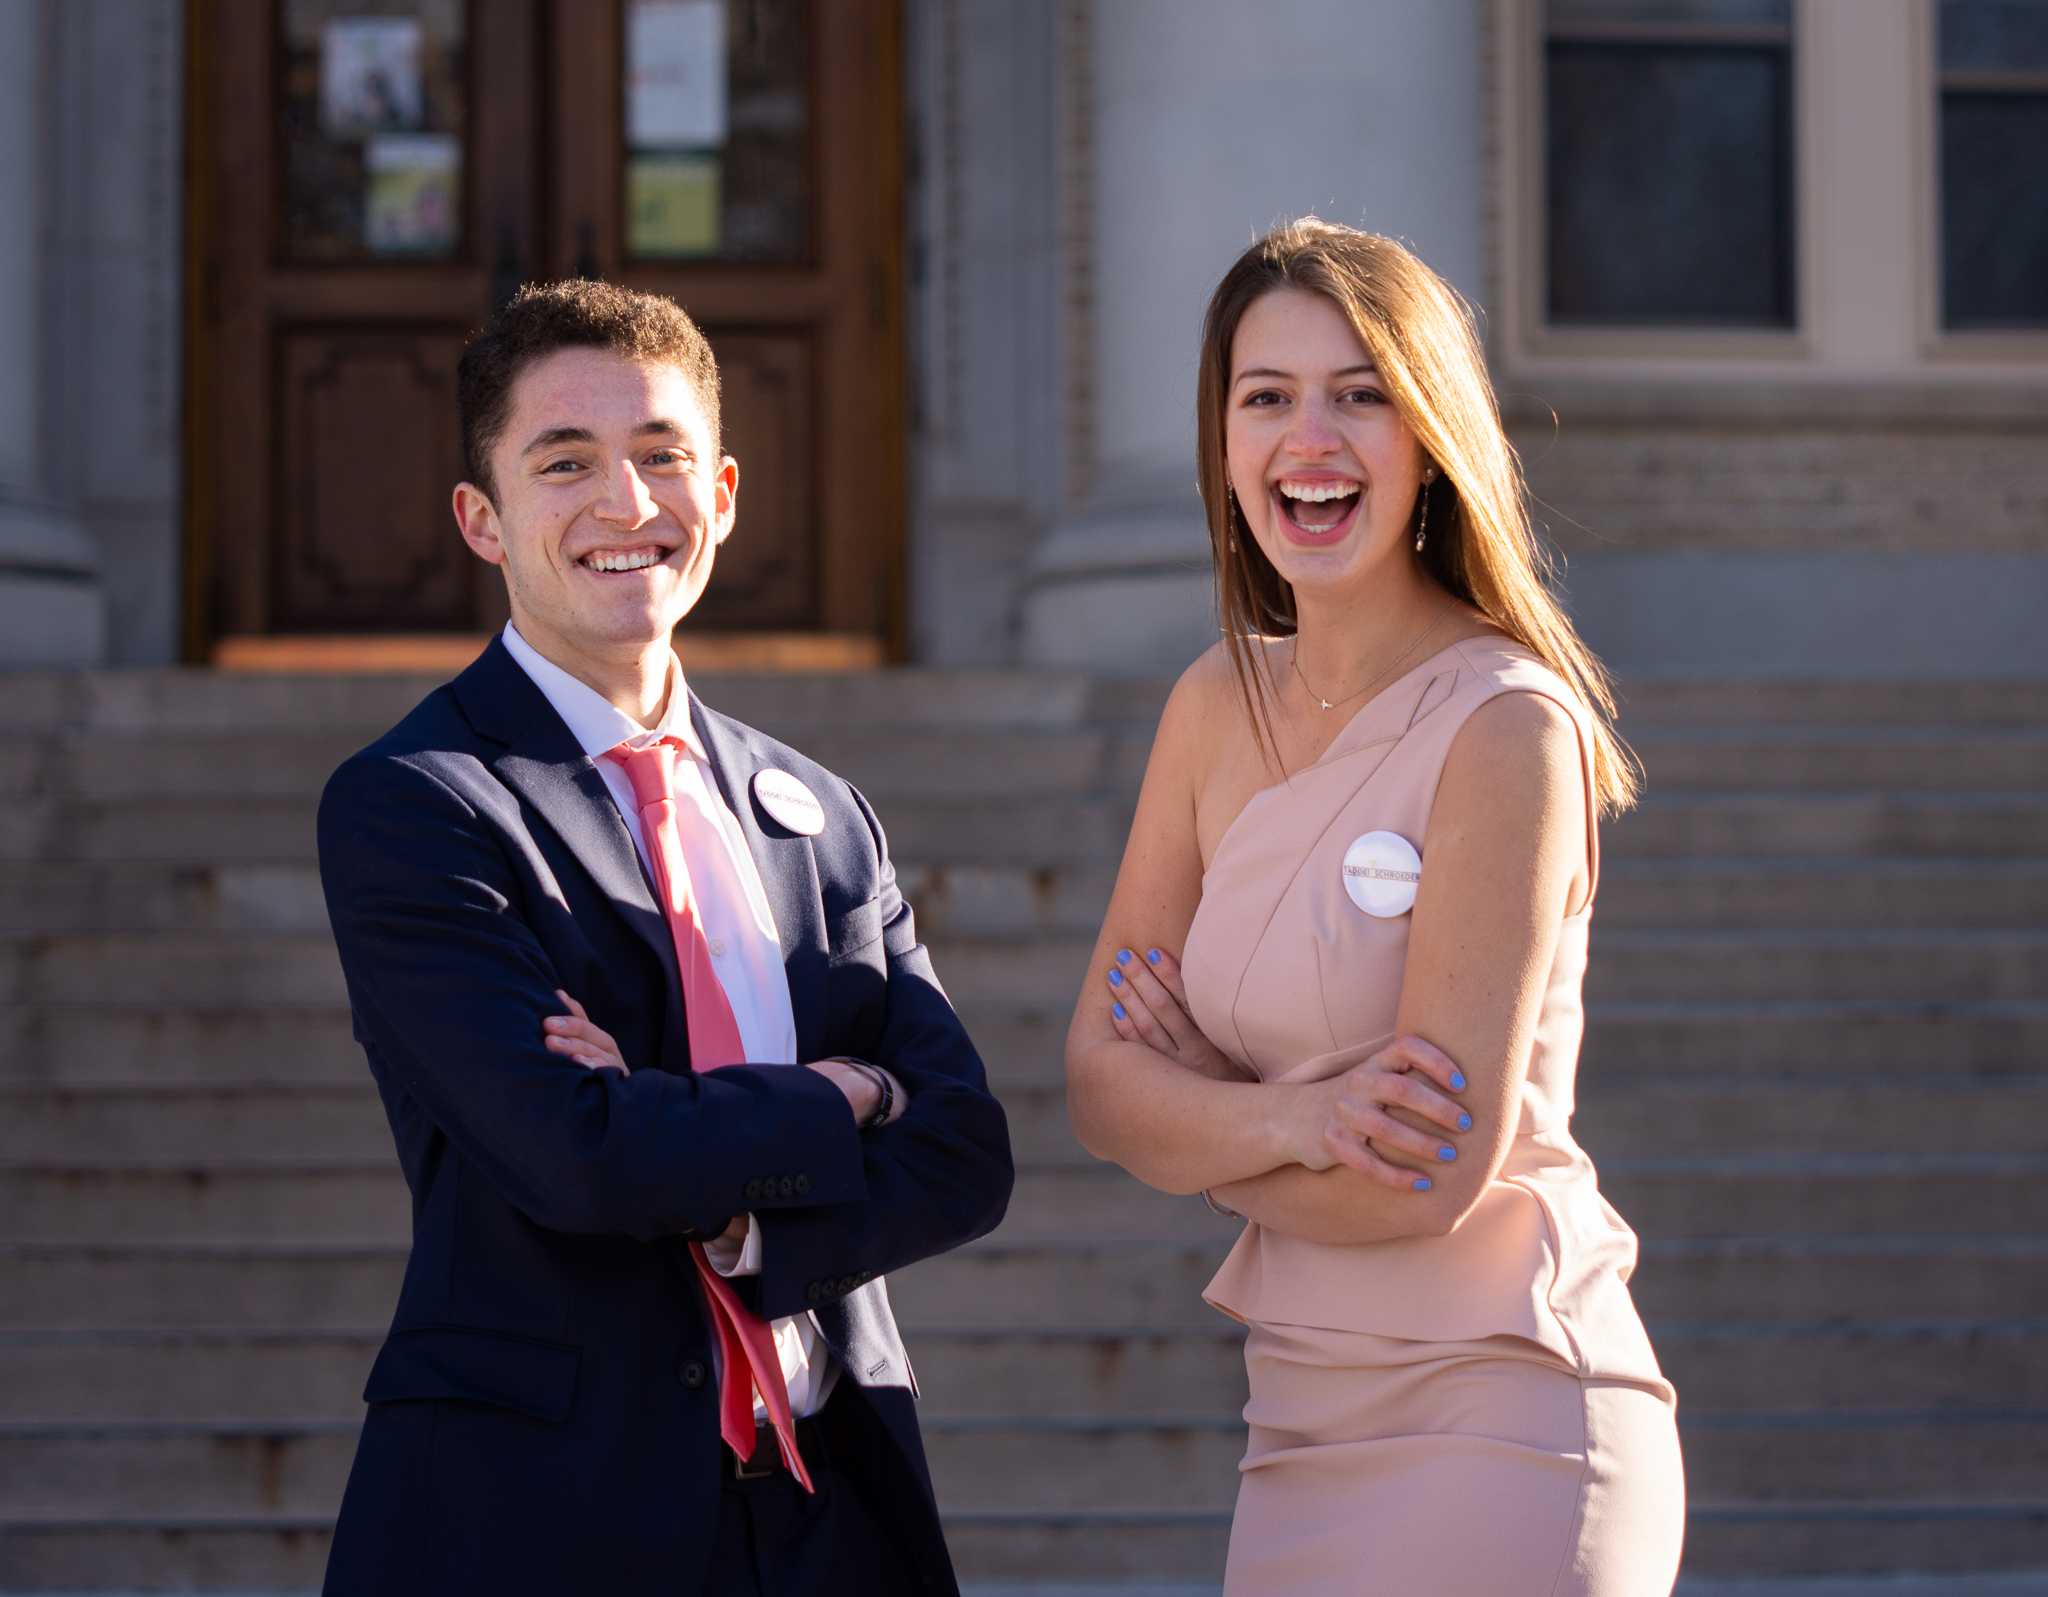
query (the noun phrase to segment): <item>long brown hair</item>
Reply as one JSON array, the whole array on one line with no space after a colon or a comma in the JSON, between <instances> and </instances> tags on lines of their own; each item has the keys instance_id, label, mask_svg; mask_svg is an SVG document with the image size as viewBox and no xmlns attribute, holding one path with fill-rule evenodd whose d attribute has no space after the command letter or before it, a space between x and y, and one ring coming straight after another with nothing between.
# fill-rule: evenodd
<instances>
[{"instance_id":1,"label":"long brown hair","mask_svg":"<svg viewBox=\"0 0 2048 1597\"><path fill-rule=\"evenodd\" d=\"M1556 570L1529 523L1520 466L1505 436L1472 310L1452 288L1402 244L1308 216L1276 227L1243 253L1215 289L1205 317L1198 380L1198 470L1209 528L1219 616L1230 660L1257 734L1270 748L1271 679L1258 637L1294 635L1296 622L1292 589L1260 550L1230 492L1225 433L1232 346L1239 322L1252 303L1275 289L1294 288L1324 295L1344 314L1372 359L1388 394L1440 475L1427 489L1428 541L1421 561L1431 578L1545 661L1578 692L1594 714L1594 784L1601 813L1612 815L1633 805L1640 767L1613 727L1616 710L1609 674L1578 635L1550 588Z\"/></svg>"}]
</instances>

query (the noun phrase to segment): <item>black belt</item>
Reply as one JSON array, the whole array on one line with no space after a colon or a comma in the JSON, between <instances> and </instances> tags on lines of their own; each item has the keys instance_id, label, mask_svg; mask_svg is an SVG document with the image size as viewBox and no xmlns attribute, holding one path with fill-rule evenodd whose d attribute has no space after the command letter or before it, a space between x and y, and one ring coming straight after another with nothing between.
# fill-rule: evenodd
<instances>
[{"instance_id":1,"label":"black belt","mask_svg":"<svg viewBox=\"0 0 2048 1597\"><path fill-rule=\"evenodd\" d=\"M755 1482L782 1477L793 1480L784 1457L773 1424L760 1422L756 1425L752 1456L743 1460L735 1453L729 1453L730 1479L736 1482ZM818 1480L826 1455L822 1428L814 1416L795 1420L794 1440L814 1483Z\"/></svg>"}]
</instances>

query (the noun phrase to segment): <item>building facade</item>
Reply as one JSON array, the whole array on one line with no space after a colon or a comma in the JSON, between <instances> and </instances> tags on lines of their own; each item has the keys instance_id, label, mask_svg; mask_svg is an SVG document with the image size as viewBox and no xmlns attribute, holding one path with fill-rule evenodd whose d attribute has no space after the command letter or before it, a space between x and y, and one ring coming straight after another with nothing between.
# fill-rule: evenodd
<instances>
[{"instance_id":1,"label":"building facade","mask_svg":"<svg viewBox=\"0 0 2048 1597\"><path fill-rule=\"evenodd\" d=\"M2041 7L2005 0L1229 0L722 0L5 0L0 191L16 224L1 243L0 657L8 663L453 664L495 620L495 597L453 535L452 370L462 337L518 279L590 271L671 292L705 323L726 364L732 442L749 474L707 641L720 659L832 666L1042 664L1153 672L1188 658L1213 632L1193 471L1193 362L1203 300L1236 250L1273 220L1308 211L1404 237L1479 307L1503 405L1581 626L1622 673L2000 677L2048 671L2034 608L2048 581L2048 26Z\"/></svg>"}]
</instances>

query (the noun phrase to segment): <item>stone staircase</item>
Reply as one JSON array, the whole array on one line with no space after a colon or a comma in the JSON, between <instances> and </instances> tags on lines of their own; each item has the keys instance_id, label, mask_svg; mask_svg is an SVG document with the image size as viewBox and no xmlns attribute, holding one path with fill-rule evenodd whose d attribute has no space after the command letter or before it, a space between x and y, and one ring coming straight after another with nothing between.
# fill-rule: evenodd
<instances>
[{"instance_id":1,"label":"stone staircase","mask_svg":"<svg viewBox=\"0 0 2048 1597\"><path fill-rule=\"evenodd\" d=\"M1612 1197L1646 1239L1637 1295L1680 1395L1694 1510L1687 1569L1694 1576L2048 1570L2048 685L1679 684L1638 687L1624 721L1652 776L1649 802L1608 833L1578 1126ZM403 713L426 683L161 672L0 677L0 1590L312 1590L406 1247L406 1208L382 1117L349 1030L312 860L311 798L338 758ZM1198 1297L1233 1232L1195 1201L1167 1199L1086 1158L1065 1130L1059 1043L1114 866L1162 685L1039 675L911 672L840 679L704 681L706 696L846 772L875 799L937 962L1011 1112L1021 1172L1010 1220L987 1242L891 1281L924 1387L927 1436L962 1573L982 1581L1217 1579L1241 1439L1238 1338Z\"/></svg>"}]
</instances>

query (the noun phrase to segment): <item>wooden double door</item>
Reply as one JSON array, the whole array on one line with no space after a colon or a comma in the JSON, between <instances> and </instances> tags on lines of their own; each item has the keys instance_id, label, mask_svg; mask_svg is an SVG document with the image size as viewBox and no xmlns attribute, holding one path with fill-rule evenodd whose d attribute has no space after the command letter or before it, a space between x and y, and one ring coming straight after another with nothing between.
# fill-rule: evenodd
<instances>
[{"instance_id":1,"label":"wooden double door","mask_svg":"<svg viewBox=\"0 0 2048 1597\"><path fill-rule=\"evenodd\" d=\"M749 658L875 659L892 652L902 626L901 0L189 0L192 62L188 415L188 651L197 659L388 658L399 640L460 651L503 618L502 581L457 539L448 500L462 469L454 384L462 343L521 281L585 275L672 295L704 328L722 365L725 445L743 466L738 525L690 629Z\"/></svg>"}]
</instances>

